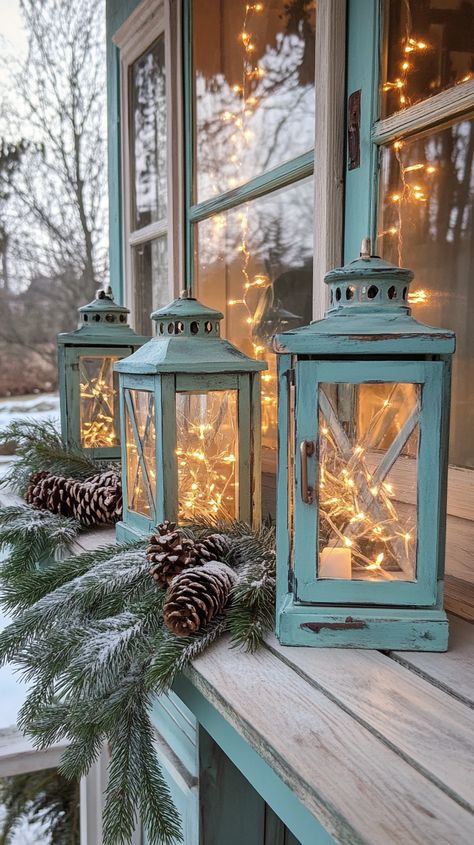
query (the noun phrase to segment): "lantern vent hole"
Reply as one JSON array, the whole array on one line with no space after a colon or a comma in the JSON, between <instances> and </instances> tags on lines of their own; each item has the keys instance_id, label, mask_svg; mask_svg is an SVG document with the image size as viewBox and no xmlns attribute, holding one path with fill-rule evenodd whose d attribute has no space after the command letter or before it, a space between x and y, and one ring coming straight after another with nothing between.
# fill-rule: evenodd
<instances>
[{"instance_id":1,"label":"lantern vent hole","mask_svg":"<svg viewBox=\"0 0 474 845\"><path fill-rule=\"evenodd\" d=\"M159 328L159 333L162 334L164 333L164 324L162 323L160 323Z\"/></svg>"},{"instance_id":2,"label":"lantern vent hole","mask_svg":"<svg viewBox=\"0 0 474 845\"><path fill-rule=\"evenodd\" d=\"M334 297L332 289L330 292L330 302L332 305L334 301Z\"/></svg>"},{"instance_id":3,"label":"lantern vent hole","mask_svg":"<svg viewBox=\"0 0 474 845\"><path fill-rule=\"evenodd\" d=\"M208 334L212 332L213 326L211 322L207 321L205 325L205 332Z\"/></svg>"},{"instance_id":4,"label":"lantern vent hole","mask_svg":"<svg viewBox=\"0 0 474 845\"><path fill-rule=\"evenodd\" d=\"M84 322L88 322L88 315L86 314L85 313L83 317L84 321Z\"/></svg>"},{"instance_id":5,"label":"lantern vent hole","mask_svg":"<svg viewBox=\"0 0 474 845\"><path fill-rule=\"evenodd\" d=\"M93 317L94 321L98 322L102 319L101 318L99 314L95 314Z\"/></svg>"},{"instance_id":6,"label":"lantern vent hole","mask_svg":"<svg viewBox=\"0 0 474 845\"><path fill-rule=\"evenodd\" d=\"M403 300L406 300L407 296L407 287L405 287L403 291L403 296L402 294Z\"/></svg>"},{"instance_id":7,"label":"lantern vent hole","mask_svg":"<svg viewBox=\"0 0 474 845\"><path fill-rule=\"evenodd\" d=\"M389 299L392 300L396 298L397 296L397 292L396 287L392 285L388 290L388 292L387 294Z\"/></svg>"},{"instance_id":8,"label":"lantern vent hole","mask_svg":"<svg viewBox=\"0 0 474 845\"><path fill-rule=\"evenodd\" d=\"M182 321L178 321L176 324L176 334L183 334L184 332L184 324Z\"/></svg>"},{"instance_id":9,"label":"lantern vent hole","mask_svg":"<svg viewBox=\"0 0 474 845\"><path fill-rule=\"evenodd\" d=\"M119 318L121 323L124 323L126 320L126 316L123 314L121 314Z\"/></svg>"},{"instance_id":10,"label":"lantern vent hole","mask_svg":"<svg viewBox=\"0 0 474 845\"><path fill-rule=\"evenodd\" d=\"M107 314L106 317L106 321L110 323L116 322L115 321L115 316L112 314Z\"/></svg>"},{"instance_id":11,"label":"lantern vent hole","mask_svg":"<svg viewBox=\"0 0 474 845\"><path fill-rule=\"evenodd\" d=\"M341 298L341 290L338 286L338 288L336 288L336 294L335 292L336 297L336 301L338 301L339 302Z\"/></svg>"},{"instance_id":12,"label":"lantern vent hole","mask_svg":"<svg viewBox=\"0 0 474 845\"><path fill-rule=\"evenodd\" d=\"M198 334L199 330L199 323L196 321L192 321L190 325L190 330L193 335Z\"/></svg>"},{"instance_id":13,"label":"lantern vent hole","mask_svg":"<svg viewBox=\"0 0 474 845\"><path fill-rule=\"evenodd\" d=\"M354 296L355 290L353 287L350 286L346 288L346 300L351 300Z\"/></svg>"},{"instance_id":14,"label":"lantern vent hole","mask_svg":"<svg viewBox=\"0 0 474 845\"><path fill-rule=\"evenodd\" d=\"M378 287L376 285L372 285L368 288L367 295L369 299L374 299L377 295L379 291Z\"/></svg>"},{"instance_id":15,"label":"lantern vent hole","mask_svg":"<svg viewBox=\"0 0 474 845\"><path fill-rule=\"evenodd\" d=\"M169 323L167 328L168 334L173 334L175 330L174 325L174 323Z\"/></svg>"}]
</instances>

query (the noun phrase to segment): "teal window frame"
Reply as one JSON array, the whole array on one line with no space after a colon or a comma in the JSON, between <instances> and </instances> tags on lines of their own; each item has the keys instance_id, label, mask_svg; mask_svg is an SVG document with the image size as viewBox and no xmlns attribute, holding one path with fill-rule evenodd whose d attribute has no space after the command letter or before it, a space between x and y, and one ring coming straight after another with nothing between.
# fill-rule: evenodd
<instances>
[{"instance_id":1,"label":"teal window frame","mask_svg":"<svg viewBox=\"0 0 474 845\"><path fill-rule=\"evenodd\" d=\"M184 177L185 211L184 260L186 287L196 294L195 264L194 259L194 231L197 224L219 213L224 212L288 186L292 185L314 174L314 147L309 151L277 167L257 176L240 186L203 202L194 203L193 190L196 161L193 154L194 142L194 114L193 107L192 0L183 0L183 11L182 30L183 34L184 114Z\"/></svg>"},{"instance_id":2,"label":"teal window frame","mask_svg":"<svg viewBox=\"0 0 474 845\"><path fill-rule=\"evenodd\" d=\"M381 121L379 92L383 35L383 0L348 0L347 83L347 98L355 91L361 91L360 136L360 167L351 171L345 169L344 226L344 261L350 261L358 254L362 237L370 236L373 244L377 243L377 219L379 199L379 182L381 153L384 147L397 139L404 140L428 130L438 131L450 122L474 114L474 79L456 88L455 99L448 89ZM448 521L447 578L454 577L457 582L474 582L474 572L467 569L471 566L468 556L463 557L459 550L449 553L451 519L462 518L466 533L464 542L470 546L474 538L474 507L472 503L472 489L474 470L450 465L448 472ZM458 602L454 598L452 607L459 608ZM451 531L457 531L454 522Z\"/></svg>"}]
</instances>

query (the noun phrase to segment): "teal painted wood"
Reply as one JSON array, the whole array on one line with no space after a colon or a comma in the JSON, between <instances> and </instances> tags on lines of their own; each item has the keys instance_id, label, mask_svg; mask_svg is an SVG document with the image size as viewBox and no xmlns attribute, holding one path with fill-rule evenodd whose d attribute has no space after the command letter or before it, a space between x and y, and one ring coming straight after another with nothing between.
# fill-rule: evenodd
<instances>
[{"instance_id":1,"label":"teal painted wood","mask_svg":"<svg viewBox=\"0 0 474 845\"><path fill-rule=\"evenodd\" d=\"M120 58L118 47L113 44L112 37L139 4L140 0L106 0L106 42L107 88L108 185L109 205L109 255L111 284L117 301L123 302L124 288L123 261L122 189L121 134Z\"/></svg>"},{"instance_id":2,"label":"teal painted wood","mask_svg":"<svg viewBox=\"0 0 474 845\"><path fill-rule=\"evenodd\" d=\"M151 721L177 757L192 776L197 778L199 773L198 750L198 724L194 715L171 690L169 693L158 696L154 700L150 715Z\"/></svg>"},{"instance_id":3,"label":"teal painted wood","mask_svg":"<svg viewBox=\"0 0 474 845\"><path fill-rule=\"evenodd\" d=\"M261 383L259 374L254 374L250 376L250 444L251 474L250 481L253 500L253 511L249 516L249 520L256 528L260 522L262 511L262 478L261 459L262 455L261 446Z\"/></svg>"},{"instance_id":4,"label":"teal painted wood","mask_svg":"<svg viewBox=\"0 0 474 845\"><path fill-rule=\"evenodd\" d=\"M178 468L176 450L178 438L177 425L176 394L180 392L204 393L236 391L238 436L237 475L239 486L239 519L250 523L258 520L257 505L260 501L260 478L259 465L260 439L259 378L260 371L267 368L267 364L250 358L220 336L221 313L185 295L151 315L158 325L158 334L133 355L114 366L120 377L120 392L125 394L125 406L129 406L135 444L141 457L141 449L132 419L130 402L126 395L129 389L152 391L155 398L155 413L156 448L153 468L142 466L142 478L156 477L156 499L150 514L133 514L126 504L123 519L117 528L117 536L131 538L127 526L134 532L149 533L153 525L166 519L177 522L179 509ZM122 446L124 501L128 501L130 480L128 476L127 444L125 439Z\"/></svg>"},{"instance_id":5,"label":"teal painted wood","mask_svg":"<svg viewBox=\"0 0 474 845\"><path fill-rule=\"evenodd\" d=\"M438 539L433 522L433 514L439 513L441 496L438 462L432 458L441 452L441 406L443 395L443 362L390 361L376 362L325 362L299 361L296 366L297 412L298 427L295 458L297 469L295 508L295 596L299 601L332 603L434 606L437 600L438 567L433 565L438 555ZM417 472L417 554L416 581L373 582L337 580L317 580L317 503L306 504L299 493L301 484L298 451L300 440L318 441L318 390L321 383L350 383L359 384L366 383L411 383L422 385L422 407L420 417L420 441ZM316 449L314 456L308 459L310 485L317 489L316 463Z\"/></svg>"},{"instance_id":6,"label":"teal painted wood","mask_svg":"<svg viewBox=\"0 0 474 845\"><path fill-rule=\"evenodd\" d=\"M360 167L351 171L346 169L345 180L345 201L344 254L346 262L357 253L361 239L368 235L375 239L375 209L377 189L377 152L371 141L371 128L378 110L378 82L379 70L378 43L380 4L377 0L348 0L347 95L357 90L361 90L360 158Z\"/></svg>"},{"instance_id":7,"label":"teal painted wood","mask_svg":"<svg viewBox=\"0 0 474 845\"><path fill-rule=\"evenodd\" d=\"M280 607L288 592L288 585L293 573L292 568L290 541L292 537L290 522L289 498L292 487L292 479L290 471L289 456L292 447L290 437L289 423L290 413L290 386L294 372L292 368L292 359L290 355L280 354L277 359L278 379L278 453L277 476L277 507L276 540L280 564L277 568L276 592L277 596L277 607ZM278 613L277 615L277 629L278 627Z\"/></svg>"},{"instance_id":8,"label":"teal painted wood","mask_svg":"<svg viewBox=\"0 0 474 845\"><path fill-rule=\"evenodd\" d=\"M330 290L330 308L324 318L304 328L275 336L274 348L283 358L279 365L280 402L279 423L293 453L294 481L291 477L289 455L280 441L279 456L279 500L277 518L277 631L282 643L394 649L446 650L447 642L447 621L442 609L446 503L447 446L449 411L450 355L454 350L455 338L452 332L423 325L412 318L407 299L412 272L370 256L369 244L365 243L359 259L324 276ZM421 385L421 399L377 467L373 480L391 467L398 451L418 422L420 430L417 461L417 551L415 580L374 581L317 578L318 544L318 409L320 405L337 439L344 441L346 434L325 394L318 389L320 384L412 383ZM287 421L290 414L289 391L283 380L292 353L295 374L296 406L295 434L289 431ZM303 464L300 460L300 448L308 443L313 452L304 459L310 496L302 488ZM286 491L292 484L294 499L294 526L289 512ZM294 569L289 560L289 543L294 542ZM416 617L407 616L406 605L416 609ZM385 608L385 614L373 616L376 607Z\"/></svg>"},{"instance_id":9,"label":"teal painted wood","mask_svg":"<svg viewBox=\"0 0 474 845\"><path fill-rule=\"evenodd\" d=\"M193 685L185 676L181 675L176 679L173 689L194 714L199 722L279 817L302 845L335 845L335 841L326 831L319 822L301 803L293 792L276 774L273 770L246 741Z\"/></svg>"},{"instance_id":10,"label":"teal painted wood","mask_svg":"<svg viewBox=\"0 0 474 845\"><path fill-rule=\"evenodd\" d=\"M281 644L295 646L360 648L386 650L443 652L447 650L449 629L447 616L442 609L421 608L417 610L396 608L349 607L345 606L338 607L297 605L289 593L286 600L277 610L278 616L278 636Z\"/></svg>"},{"instance_id":11,"label":"teal painted wood","mask_svg":"<svg viewBox=\"0 0 474 845\"><path fill-rule=\"evenodd\" d=\"M136 334L128 324L128 309L115 303L110 287L97 292L96 297L93 301L79 308L80 322L76 330L59 334L57 338L58 347L61 423L61 431L64 441L70 446L81 446L84 452L94 459L105 459L116 460L120 458L120 446L87 448L81 443L81 380L88 381L87 371L80 372L82 358L94 358L101 359L114 358L123 359L140 347L148 338ZM114 426L119 429L114 406L112 413L114 420Z\"/></svg>"},{"instance_id":12,"label":"teal painted wood","mask_svg":"<svg viewBox=\"0 0 474 845\"><path fill-rule=\"evenodd\" d=\"M258 845L265 845L265 802L211 736L201 727L199 733L200 789L200 838L203 845Z\"/></svg>"}]
</instances>

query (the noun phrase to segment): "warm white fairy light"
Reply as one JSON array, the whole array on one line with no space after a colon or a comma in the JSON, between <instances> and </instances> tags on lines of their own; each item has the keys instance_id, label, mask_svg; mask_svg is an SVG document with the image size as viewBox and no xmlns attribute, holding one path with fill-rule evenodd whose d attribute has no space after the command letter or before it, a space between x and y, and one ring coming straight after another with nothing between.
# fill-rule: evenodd
<instances>
[{"instance_id":1,"label":"warm white fairy light","mask_svg":"<svg viewBox=\"0 0 474 845\"><path fill-rule=\"evenodd\" d=\"M179 519L186 521L211 517L222 519L231 519L237 516L236 501L238 489L238 481L236 449L238 441L236 426L237 414L233 395L223 398L221 394L210 393L205 395L177 394L177 440Z\"/></svg>"},{"instance_id":2,"label":"warm white fairy light","mask_svg":"<svg viewBox=\"0 0 474 845\"><path fill-rule=\"evenodd\" d=\"M349 454L345 451L327 420L320 413L319 504L320 536L319 541L320 549L341 547L350 548L354 577L380 580L396 578L409 567L414 571L414 527L410 525L411 516L400 516L391 497L395 496L395 487L392 482L384 480L374 484L374 472L369 469L367 462L367 453L371 435L380 423L385 412L393 404L385 400L372 418L369 426L361 442L356 444Z\"/></svg>"},{"instance_id":3,"label":"warm white fairy light","mask_svg":"<svg viewBox=\"0 0 474 845\"><path fill-rule=\"evenodd\" d=\"M80 361L80 408L81 430L81 443L84 448L102 448L111 447L117 444L117 436L115 428L115 420L114 405L117 392L114 388L112 366L116 359L103 357L99 373L96 377L90 374L84 361Z\"/></svg>"}]
</instances>

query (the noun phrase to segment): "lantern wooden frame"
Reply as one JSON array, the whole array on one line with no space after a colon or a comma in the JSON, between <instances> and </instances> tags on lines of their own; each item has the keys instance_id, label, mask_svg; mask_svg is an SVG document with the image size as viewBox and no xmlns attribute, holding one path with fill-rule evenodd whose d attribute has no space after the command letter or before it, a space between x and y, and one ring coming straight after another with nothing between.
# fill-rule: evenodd
<instances>
[{"instance_id":1,"label":"lantern wooden frame","mask_svg":"<svg viewBox=\"0 0 474 845\"><path fill-rule=\"evenodd\" d=\"M413 273L373 257L366 250L357 261L325 275L331 294L331 307L323 319L301 329L278 335L273 342L279 359L279 454L277 536L277 630L282 644L405 649L440 651L447 649L448 623L443 608L443 586L450 378L455 339L452 332L425 326L412 319L406 298ZM324 499L321 455L323 430L357 470L348 481L359 486L360 499L373 511L384 507L380 485L391 487L384 481L416 427L418 435L414 518L416 533L405 537L417 543L411 552L415 567L412 575L392 574L382 567L383 553L354 576L354 556L348 572L328 575L323 566L318 536ZM341 385L412 386L419 400L380 460L379 467L369 472L365 462L363 475L353 455L353 449L321 385L332 387L336 394ZM353 546L350 522L367 517L362 511L346 523L336 547L342 560L344 545ZM403 542L394 535L395 550ZM364 483L373 494L365 496ZM397 507L407 509L405 504L394 501Z\"/></svg>"},{"instance_id":2,"label":"lantern wooden frame","mask_svg":"<svg viewBox=\"0 0 474 845\"><path fill-rule=\"evenodd\" d=\"M266 368L266 363L252 360L219 335L222 314L183 294L181 298L153 314L152 318L157 324L157 335L133 355L114 366L119 375L120 387L124 502L123 519L117 526L117 537L121 540L132 539L150 532L156 524L165 520L179 521L179 493L177 451L177 396L184 394L203 396L217 391L224 395L235 390L238 443L238 496L235 518L254 525L260 518L260 371ZM147 393L154 422L144 424L154 428L154 452L145 457L136 416L136 404L141 393ZM130 471L136 479L138 462L142 466L139 475L146 489L146 501L140 510L133 508ZM209 511L208 517L222 518L222 513ZM127 439L127 423L134 440ZM137 461L133 456L136 449L139 453Z\"/></svg>"},{"instance_id":3,"label":"lantern wooden frame","mask_svg":"<svg viewBox=\"0 0 474 845\"><path fill-rule=\"evenodd\" d=\"M128 324L128 309L114 302L111 287L97 292L95 300L79 309L80 322L77 330L57 335L58 351L61 433L67 446L80 446L84 452L94 459L108 459L115 460L120 458L119 408L118 393L113 382L102 389L95 385L98 412L104 411L110 419L108 431L113 433L114 446L102 445L108 438L99 435L95 438L100 445L85 445L94 441L92 434L86 440L82 420L82 408L85 401L81 392L81 379L88 379L85 360L102 361L102 370L113 379L112 365L114 360L121 360L136 351L148 338L136 334ZM106 389L110 391L107 397Z\"/></svg>"}]
</instances>

